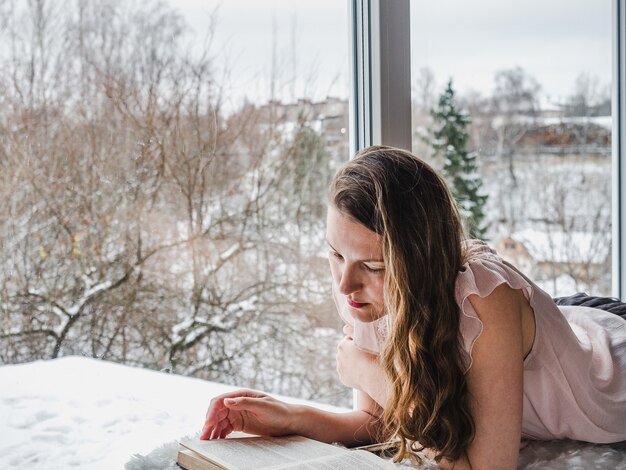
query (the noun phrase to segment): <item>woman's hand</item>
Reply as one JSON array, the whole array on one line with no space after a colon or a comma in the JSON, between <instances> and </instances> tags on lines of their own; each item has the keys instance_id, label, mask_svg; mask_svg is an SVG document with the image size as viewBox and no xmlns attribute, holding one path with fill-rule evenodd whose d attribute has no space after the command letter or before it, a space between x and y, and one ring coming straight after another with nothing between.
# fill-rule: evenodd
<instances>
[{"instance_id":1,"label":"woman's hand","mask_svg":"<svg viewBox=\"0 0 626 470\"><path fill-rule=\"evenodd\" d=\"M353 335L353 328L349 325L344 325L343 331L345 336L338 345L336 358L338 374L342 383L347 386L365 392L382 405L385 400L386 395L385 391L386 377L379 363L378 357L360 349L354 344Z\"/></svg>"},{"instance_id":2,"label":"woman's hand","mask_svg":"<svg viewBox=\"0 0 626 470\"><path fill-rule=\"evenodd\" d=\"M277 400L265 394L249 390L241 390L220 395L211 400L200 439L218 439L223 438L234 431L240 431L252 434L268 436L278 436L290 434L294 432L292 428L294 410L292 406Z\"/></svg>"},{"instance_id":3,"label":"woman's hand","mask_svg":"<svg viewBox=\"0 0 626 470\"><path fill-rule=\"evenodd\" d=\"M375 356L360 349L354 344L353 338L349 336L345 336L338 344L336 358L336 368L341 382L345 385L349 387L367 392L366 388L368 383L367 376L371 369L375 367L377 360Z\"/></svg>"}]
</instances>

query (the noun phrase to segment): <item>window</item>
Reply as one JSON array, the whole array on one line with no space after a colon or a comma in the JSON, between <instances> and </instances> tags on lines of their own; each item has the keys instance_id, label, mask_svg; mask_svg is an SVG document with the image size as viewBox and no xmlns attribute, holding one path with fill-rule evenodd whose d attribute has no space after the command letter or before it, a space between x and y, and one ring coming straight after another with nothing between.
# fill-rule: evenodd
<instances>
[{"instance_id":1,"label":"window","mask_svg":"<svg viewBox=\"0 0 626 470\"><path fill-rule=\"evenodd\" d=\"M609 292L610 146L614 145L613 163L619 164L624 142L624 13L617 1L612 15L606 3L533 5L521 2L514 19L498 4L469 7L461 2L411 2L407 0L335 2L271 0L258 5L250 1L209 2L183 0L146 6L143 2L77 2L70 7L56 2L1 2L0 95L0 188L4 203L0 211L0 362L5 364L75 354L174 372L337 404L348 404L351 393L339 384L331 364L340 334L331 299L323 238L325 182L353 148L378 143L410 147L441 165L427 143L433 124L429 112L451 77L459 107L470 112L468 149L475 150L487 201L487 237L510 253L554 295L584 288L602 295ZM619 112L611 117L606 114L611 48L617 60L612 104ZM348 14L355 27L352 46L359 60L351 72L346 33ZM619 201L622 168L618 164L613 196ZM622 223L614 224L617 246L623 237ZM520 84L525 100L515 101L514 84ZM351 110L355 132L349 136L347 113ZM351 107L345 99L352 88L358 93ZM613 48L609 36L611 17L616 25ZM524 11L543 12L522 23ZM607 130L612 119L618 133ZM531 45L535 54L520 53Z\"/></svg>"},{"instance_id":2,"label":"window","mask_svg":"<svg viewBox=\"0 0 626 470\"><path fill-rule=\"evenodd\" d=\"M330 282L324 244L325 189L333 171L348 156L348 104L347 4L333 1L184 1L166 3L124 2L0 2L1 52L0 188L4 202L0 211L0 304L1 308L0 363L12 363L75 354L152 368L336 404L347 403L351 394L339 383L331 363L341 333L330 295Z\"/></svg>"},{"instance_id":3,"label":"window","mask_svg":"<svg viewBox=\"0 0 626 470\"><path fill-rule=\"evenodd\" d=\"M611 111L612 71L611 2L576 1L499 3L487 1L469 3L455 0L438 2L411 2L411 38L413 149L440 169L444 167L446 149L437 150L433 131L444 124L446 117L433 118L430 110L437 110L447 84L451 83L455 103L471 120L465 127L468 152L475 152L476 173L466 175L482 183L482 194L487 197L484 205L483 236L552 295L567 295L580 291L609 296L612 286L611 274L612 244L611 236L612 122ZM467 216L480 201L459 193L460 205ZM507 249L512 242L520 245L516 250Z\"/></svg>"}]
</instances>

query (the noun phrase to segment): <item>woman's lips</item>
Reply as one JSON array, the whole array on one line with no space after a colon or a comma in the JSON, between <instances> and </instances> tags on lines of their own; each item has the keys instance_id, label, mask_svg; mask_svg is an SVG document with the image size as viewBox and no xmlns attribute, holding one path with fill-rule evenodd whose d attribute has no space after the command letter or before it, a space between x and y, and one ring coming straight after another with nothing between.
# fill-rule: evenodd
<instances>
[{"instance_id":1,"label":"woman's lips","mask_svg":"<svg viewBox=\"0 0 626 470\"><path fill-rule=\"evenodd\" d=\"M347 301L350 307L357 308L357 309L362 307L367 304L363 303L359 303L352 300L348 298Z\"/></svg>"}]
</instances>

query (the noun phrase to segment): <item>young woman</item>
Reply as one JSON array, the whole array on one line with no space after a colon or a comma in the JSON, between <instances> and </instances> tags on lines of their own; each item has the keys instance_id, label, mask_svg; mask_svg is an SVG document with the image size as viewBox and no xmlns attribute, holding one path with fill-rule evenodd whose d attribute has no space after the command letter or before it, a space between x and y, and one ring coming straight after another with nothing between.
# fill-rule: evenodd
<instances>
[{"instance_id":1,"label":"young woman","mask_svg":"<svg viewBox=\"0 0 626 470\"><path fill-rule=\"evenodd\" d=\"M626 441L626 321L617 315L586 307L558 307L550 297L482 242L464 240L459 214L449 190L433 169L408 152L386 147L368 147L341 168L330 185L327 231L333 287L339 311L346 323L337 354L337 370L343 384L358 390L357 411L339 414L284 403L254 391L237 391L212 399L201 438L223 438L235 429L262 435L299 434L323 441L353 446L395 436L401 438L400 459L422 448L444 468L516 468L521 438L540 439L568 438L598 443Z\"/></svg>"}]
</instances>

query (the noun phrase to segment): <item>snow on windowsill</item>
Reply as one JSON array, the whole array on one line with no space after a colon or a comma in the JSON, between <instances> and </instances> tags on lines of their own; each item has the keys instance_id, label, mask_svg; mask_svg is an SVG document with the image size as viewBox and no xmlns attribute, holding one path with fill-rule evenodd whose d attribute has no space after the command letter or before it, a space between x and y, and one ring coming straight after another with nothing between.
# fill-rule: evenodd
<instances>
[{"instance_id":1,"label":"snow on windowsill","mask_svg":"<svg viewBox=\"0 0 626 470\"><path fill-rule=\"evenodd\" d=\"M93 470L123 469L126 463L132 460L131 469L176 469L173 461L177 448L176 441L184 437L197 435L203 423L203 418L211 397L235 389L231 386L81 357L66 357L60 359L0 367L0 469L59 470L70 469ZM562 470L573 468L598 469L626 469L626 442L608 446L601 446L570 441L532 442L521 451L518 468ZM313 406L336 411L346 410L308 402ZM434 468L431 461L419 467L424 470ZM291 402L308 403L301 400L281 397ZM141 459L131 457L140 453Z\"/></svg>"},{"instance_id":2,"label":"snow on windowsill","mask_svg":"<svg viewBox=\"0 0 626 470\"><path fill-rule=\"evenodd\" d=\"M81 357L67 357L59 359L0 367L0 469L25 468L31 470L66 469L97 470L122 469L133 454L147 454L159 445L197 434L201 429L205 413L211 397L237 388L231 386ZM321 408L339 410L328 406L312 404ZM286 398L294 403L303 401Z\"/></svg>"}]
</instances>

